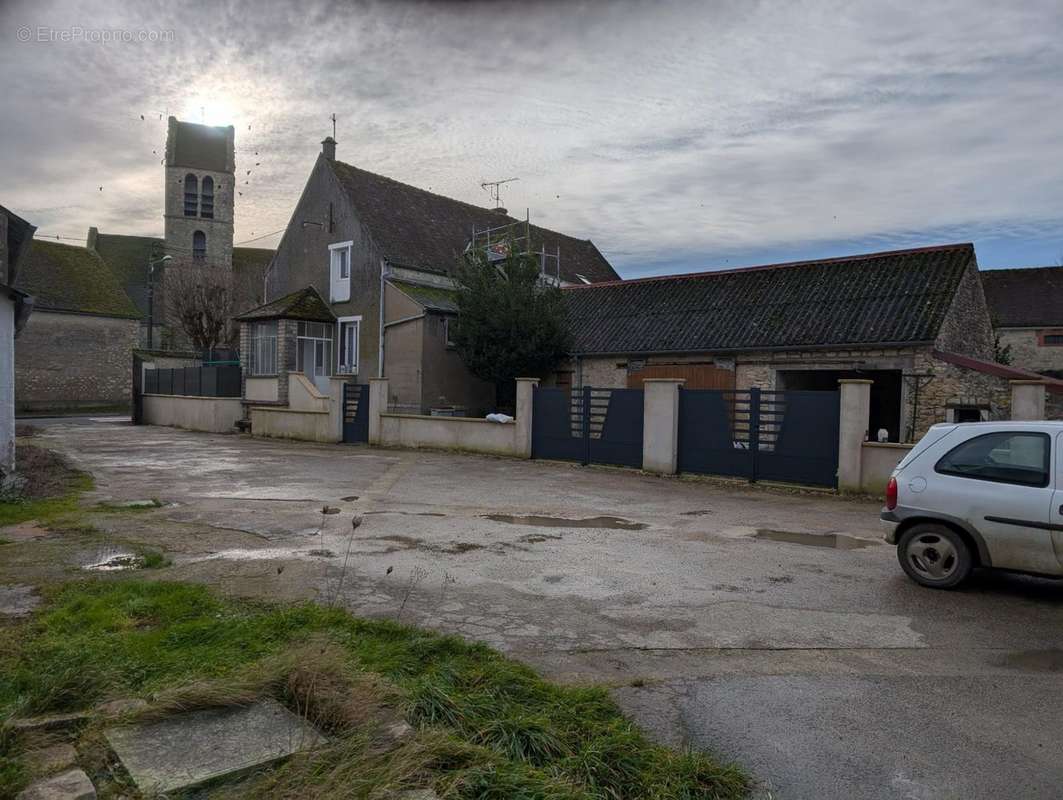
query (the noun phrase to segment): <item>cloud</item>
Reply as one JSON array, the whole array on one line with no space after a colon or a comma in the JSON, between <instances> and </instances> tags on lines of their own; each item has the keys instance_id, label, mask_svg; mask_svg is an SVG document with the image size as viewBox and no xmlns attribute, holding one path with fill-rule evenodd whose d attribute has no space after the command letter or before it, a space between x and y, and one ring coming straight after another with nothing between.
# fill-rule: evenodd
<instances>
[{"instance_id":1,"label":"cloud","mask_svg":"<svg viewBox=\"0 0 1063 800\"><path fill-rule=\"evenodd\" d=\"M229 108L237 131L238 165L254 169L236 207L236 241L284 227L335 112L340 159L469 202L488 204L480 180L520 176L503 190L506 206L542 224L593 239L624 274L819 254L827 247L871 248L894 243L930 244L942 237L994 241L994 259L1063 250L1063 162L1059 159L1063 114L1056 94L1063 69L1063 11L1055 1L1003 6L985 0L914 4L902 10L876 2L497 3L159 3L134 12L102 2L25 2L4 3L0 16L0 70L11 88L0 144L6 205L29 214L43 231L82 234L89 225L127 234L161 232L162 154L167 112L194 119L200 105ZM169 43L15 42L13 33L20 25L174 31Z\"/></svg>"}]
</instances>

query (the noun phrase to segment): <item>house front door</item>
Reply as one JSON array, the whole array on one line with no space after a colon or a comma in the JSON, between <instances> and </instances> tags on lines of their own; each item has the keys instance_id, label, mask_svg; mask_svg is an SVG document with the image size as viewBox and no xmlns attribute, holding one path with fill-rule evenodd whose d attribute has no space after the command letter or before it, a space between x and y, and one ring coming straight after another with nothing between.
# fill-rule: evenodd
<instances>
[{"instance_id":1,"label":"house front door","mask_svg":"<svg viewBox=\"0 0 1063 800\"><path fill-rule=\"evenodd\" d=\"M300 360L303 368L304 375L313 382L318 390L323 394L328 395L329 389L329 376L328 372L329 358L329 340L302 338L298 341L302 352Z\"/></svg>"}]
</instances>

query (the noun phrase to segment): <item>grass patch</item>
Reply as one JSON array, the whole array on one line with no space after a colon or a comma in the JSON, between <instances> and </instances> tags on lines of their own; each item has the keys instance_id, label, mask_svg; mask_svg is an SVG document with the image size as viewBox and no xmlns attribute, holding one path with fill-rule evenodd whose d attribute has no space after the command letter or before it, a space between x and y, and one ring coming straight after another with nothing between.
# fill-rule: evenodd
<instances>
[{"instance_id":1,"label":"grass patch","mask_svg":"<svg viewBox=\"0 0 1063 800\"><path fill-rule=\"evenodd\" d=\"M94 483L90 475L73 469L62 456L48 449L20 443L16 450L17 474L25 481L17 497L0 499L0 527L35 519L45 523L52 522L79 513L78 501L80 494L93 488Z\"/></svg>"},{"instance_id":2,"label":"grass patch","mask_svg":"<svg viewBox=\"0 0 1063 800\"><path fill-rule=\"evenodd\" d=\"M138 552L141 561L140 568L145 569L161 569L172 565L172 560L159 551L151 549L140 548Z\"/></svg>"},{"instance_id":3,"label":"grass patch","mask_svg":"<svg viewBox=\"0 0 1063 800\"><path fill-rule=\"evenodd\" d=\"M308 604L289 606L223 601L202 587L176 583L127 580L80 582L50 590L44 609L27 622L0 629L0 716L73 710L116 696L142 696L165 710L242 701L269 693L310 718L333 736L329 744L266 773L214 791L230 797L369 797L371 793L432 786L446 797L519 800L646 798L650 800L730 799L745 796L748 784L742 772L698 753L678 753L653 745L618 711L605 689L557 686L487 647L383 621L362 620L335 609ZM383 751L365 720L379 720L387 707L414 725L416 734Z\"/></svg>"}]
</instances>

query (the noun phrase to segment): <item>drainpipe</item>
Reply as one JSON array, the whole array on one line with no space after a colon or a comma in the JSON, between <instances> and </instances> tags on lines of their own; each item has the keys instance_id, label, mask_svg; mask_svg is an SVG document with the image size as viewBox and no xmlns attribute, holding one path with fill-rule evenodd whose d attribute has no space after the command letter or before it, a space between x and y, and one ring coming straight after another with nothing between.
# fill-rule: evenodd
<instances>
[{"instance_id":1,"label":"drainpipe","mask_svg":"<svg viewBox=\"0 0 1063 800\"><path fill-rule=\"evenodd\" d=\"M388 263L386 259L381 260L379 288L378 339L378 378L385 377L384 367L385 349L385 274L387 269Z\"/></svg>"}]
</instances>

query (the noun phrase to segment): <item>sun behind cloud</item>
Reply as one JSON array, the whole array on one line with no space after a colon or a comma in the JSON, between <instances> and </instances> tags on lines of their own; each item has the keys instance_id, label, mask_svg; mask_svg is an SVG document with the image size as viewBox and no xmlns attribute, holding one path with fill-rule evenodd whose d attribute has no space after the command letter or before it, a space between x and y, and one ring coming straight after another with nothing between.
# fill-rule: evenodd
<instances>
[{"instance_id":1,"label":"sun behind cloud","mask_svg":"<svg viewBox=\"0 0 1063 800\"><path fill-rule=\"evenodd\" d=\"M238 126L244 115L239 111L239 104L223 92L211 92L209 93L198 93L190 97L182 106L177 118L186 121L216 126Z\"/></svg>"}]
</instances>

